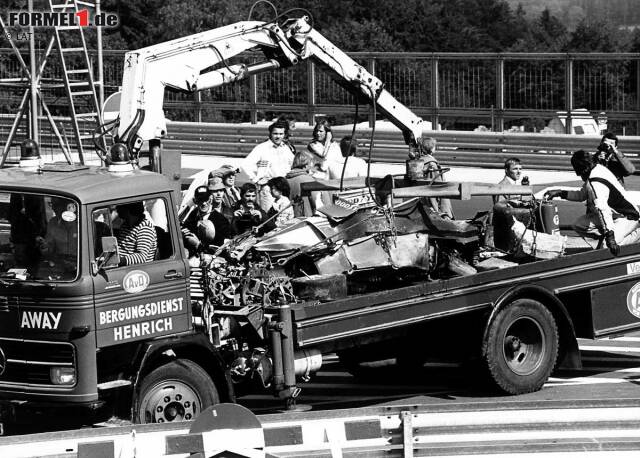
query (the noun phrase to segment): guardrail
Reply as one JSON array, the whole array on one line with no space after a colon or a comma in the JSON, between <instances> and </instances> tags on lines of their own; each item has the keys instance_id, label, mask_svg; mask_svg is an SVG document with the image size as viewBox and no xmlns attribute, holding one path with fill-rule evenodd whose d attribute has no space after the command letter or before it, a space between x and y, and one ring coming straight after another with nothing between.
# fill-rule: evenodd
<instances>
[{"instance_id":1,"label":"guardrail","mask_svg":"<svg viewBox=\"0 0 640 458\"><path fill-rule=\"evenodd\" d=\"M580 456L598 455L604 452L624 451L628 453L640 450L640 399L627 399L623 401L552 401L382 406L357 409L264 415L257 417L243 407L231 404L223 404L207 409L193 422L186 422L90 429L0 438L0 456L16 458L46 457L91 458L97 457L112 458L198 456L292 457L326 457L361 456L371 457L456 456L474 454L480 449L484 455L509 456L516 453L520 456L580 452Z\"/></svg>"},{"instance_id":2,"label":"guardrail","mask_svg":"<svg viewBox=\"0 0 640 458\"><path fill-rule=\"evenodd\" d=\"M507 158L514 156L520 158L529 169L560 170L571 170L569 158L571 152L580 149L594 152L600 141L600 136L578 135L449 131L429 131L424 134L438 140L437 158L445 165L491 168L501 168ZM267 138L267 126L209 123L170 122L167 127L168 135L162 144L165 149L189 155L221 155L239 158L245 157L255 146ZM402 162L406 160L408 149L399 130L385 127L376 129L373 141L372 160L380 162ZM619 147L640 171L640 137L620 137ZM296 126L291 140L298 151L305 149L312 136L312 126ZM356 129L360 154L367 155L373 130L369 127ZM342 136L351 134L351 126L333 127L334 139L339 140Z\"/></svg>"},{"instance_id":3,"label":"guardrail","mask_svg":"<svg viewBox=\"0 0 640 458\"><path fill-rule=\"evenodd\" d=\"M553 170L571 170L569 159L570 152L580 149L595 151L601 136L583 135L449 131L438 130L424 133L438 140L437 156L442 165L490 168L501 168L506 159L513 156L520 158L528 169ZM167 138L162 143L166 150L188 155L218 155L239 158L243 158L258 144L266 140L268 133L266 125L215 123L169 122ZM385 123L379 123L375 131L368 127L358 127L356 132L360 154L366 156L374 133L372 160L378 162L398 163L406 160L408 149L399 130ZM619 147L640 171L640 136L620 137ZM299 122L293 133L292 140L298 151L304 150L312 137L312 127ZM41 137L41 149L51 154L59 148L53 136L44 133ZM0 115L0 137L8 132L12 119L6 115ZM333 127L334 139L338 140L352 131L352 126ZM11 157L17 157L17 147L27 133L22 125L15 139Z\"/></svg>"}]
</instances>

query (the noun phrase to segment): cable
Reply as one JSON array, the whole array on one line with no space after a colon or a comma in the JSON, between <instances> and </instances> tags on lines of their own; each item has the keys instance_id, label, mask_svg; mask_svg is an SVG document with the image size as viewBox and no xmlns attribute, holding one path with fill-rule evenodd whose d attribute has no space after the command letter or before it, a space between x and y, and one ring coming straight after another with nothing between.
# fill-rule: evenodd
<instances>
[{"instance_id":1,"label":"cable","mask_svg":"<svg viewBox=\"0 0 640 458\"><path fill-rule=\"evenodd\" d=\"M344 191L343 190L343 184L344 178L347 162L351 154L351 149L354 143L356 127L357 125L359 113L359 103L356 96L356 106L353 125L352 130L351 137L348 150L348 154L345 158L341 174L340 183L340 192Z\"/></svg>"},{"instance_id":2,"label":"cable","mask_svg":"<svg viewBox=\"0 0 640 458\"><path fill-rule=\"evenodd\" d=\"M229 72L235 76L239 76L240 72L236 72L229 67L226 60L222 54L215 45L211 44L209 46L214 50L215 50L218 55L218 56L225 67Z\"/></svg>"},{"instance_id":3,"label":"cable","mask_svg":"<svg viewBox=\"0 0 640 458\"><path fill-rule=\"evenodd\" d=\"M119 121L119 117L115 119L98 126L94 131L92 135L92 139L95 147L96 147L96 152L102 162L106 162L108 151L99 144L99 140L109 133L116 125Z\"/></svg>"},{"instance_id":4,"label":"cable","mask_svg":"<svg viewBox=\"0 0 640 458\"><path fill-rule=\"evenodd\" d=\"M367 168L367 174L366 178L365 183L369 191L370 196L373 202L377 205L378 203L376 198L371 189L370 180L370 171L373 145L375 136L377 111L376 113L376 98L372 88L369 88L372 102L373 118L373 123L371 135L371 139L369 147L368 159Z\"/></svg>"},{"instance_id":5,"label":"cable","mask_svg":"<svg viewBox=\"0 0 640 458\"><path fill-rule=\"evenodd\" d=\"M312 29L314 26L314 20L312 15L309 10L299 7L295 7L287 10L281 14L277 15L275 19L272 21L267 22L269 23L274 22L281 18L282 17L287 15L291 12L296 11L301 11L305 13L309 18L309 22Z\"/></svg>"},{"instance_id":6,"label":"cable","mask_svg":"<svg viewBox=\"0 0 640 458\"><path fill-rule=\"evenodd\" d=\"M269 5L273 9L275 18L271 21L276 21L278 16L277 9L274 4L267 0L257 0L251 7L248 16L247 21L250 21L255 7L261 3L265 3Z\"/></svg>"}]
</instances>

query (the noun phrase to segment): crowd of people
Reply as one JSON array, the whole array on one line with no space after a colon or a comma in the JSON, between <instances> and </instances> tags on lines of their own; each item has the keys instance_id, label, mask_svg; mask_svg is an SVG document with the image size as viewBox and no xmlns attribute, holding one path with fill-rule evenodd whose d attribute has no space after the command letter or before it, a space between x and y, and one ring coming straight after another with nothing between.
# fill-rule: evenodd
<instances>
[{"instance_id":1,"label":"crowd of people","mask_svg":"<svg viewBox=\"0 0 640 458\"><path fill-rule=\"evenodd\" d=\"M367 163L356 155L356 141L348 136L336 141L329 123L323 120L315 125L312 138L304 151L297 151L290 140L289 122L277 121L269 126L269 138L255 147L243 161L240 169L229 165L209 172L206 184L197 185L189 204L181 212L183 238L190 255L195 256L207 246L222 246L225 241L236 235L251 232L260 235L285 224L295 217L314 214L317 209L330 203L330 195L317 191L302 199L302 185L320 179L342 179L367 175ZM572 226L581 236L601 237L615 256L619 253L619 246L636 242L640 239L640 214L636 205L632 203L624 186L624 178L635 171L633 164L617 149L618 139L614 134L606 133L594 154L579 150L573 154L571 162L576 174L582 178L584 185L579 191L548 189L546 195L549 200L555 197L577 201L587 201L587 212ZM505 175L499 184L508 185L529 185L529 178L523 174L523 166L519 158L508 158L504 165ZM425 177L442 182L442 170L435 157L435 139L426 139L427 155L423 158ZM454 217L448 199L432 199L433 208L444 217ZM135 254L129 253L128 238L132 235L130 230L118 241L127 263L140 261ZM126 209L125 218L129 224L144 223L138 214ZM238 188L235 179L242 168L249 180ZM503 195L494 197L494 202L522 197L518 195Z\"/></svg>"},{"instance_id":2,"label":"crowd of people","mask_svg":"<svg viewBox=\"0 0 640 458\"><path fill-rule=\"evenodd\" d=\"M296 217L314 214L317 209L331 203L331 192L312 191L308 196L303 196L302 184L322 180L337 180L367 176L367 162L357 156L357 140L348 135L336 142L329 122L324 119L315 125L311 139L304 150L297 151L290 139L290 123L285 120L278 120L269 126L267 140L255 146L243 161L240 168L225 165L208 173L206 183L196 183L193 191L188 193L180 213L184 241L190 255L195 255L207 246L219 246L231 237L251 231L259 235L281 226ZM242 170L249 180L238 188L235 182L237 174Z\"/></svg>"},{"instance_id":3,"label":"crowd of people","mask_svg":"<svg viewBox=\"0 0 640 458\"><path fill-rule=\"evenodd\" d=\"M583 185L580 189L574 190L551 188L545 190L544 195L547 200L556 198L579 202L586 202L586 213L582 215L572 224L572 228L579 236L604 242L613 255L618 255L622 246L640 241L640 213L624 184L624 179L635 172L634 164L618 149L618 137L612 133L605 133L594 153L578 149L572 154L571 163L575 173L582 179ZM529 185L528 177L524 176L521 161L514 157L506 160L504 166L505 176L499 184L522 185ZM496 201L507 200L518 196L505 195L496 197Z\"/></svg>"}]
</instances>

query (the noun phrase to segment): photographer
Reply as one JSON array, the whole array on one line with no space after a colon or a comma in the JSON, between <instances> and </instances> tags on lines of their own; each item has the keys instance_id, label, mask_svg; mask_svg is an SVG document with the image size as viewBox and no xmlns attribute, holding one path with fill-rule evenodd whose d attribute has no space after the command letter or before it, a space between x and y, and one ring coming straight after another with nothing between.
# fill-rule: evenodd
<instances>
[{"instance_id":1,"label":"photographer","mask_svg":"<svg viewBox=\"0 0 640 458\"><path fill-rule=\"evenodd\" d=\"M240 189L241 199L234 208L233 215L232 226L237 234L241 234L251 230L252 228L261 224L267 219L267 215L258 205L256 201L257 195L257 187L252 183L245 183ZM257 235L261 235L275 228L275 224L272 222L264 226Z\"/></svg>"},{"instance_id":2,"label":"photographer","mask_svg":"<svg viewBox=\"0 0 640 458\"><path fill-rule=\"evenodd\" d=\"M608 132L602 137L601 142L597 149L595 157L597 163L608 168L622 185L624 185L624 181L623 177L629 176L635 172L635 168L629 159L624 156L624 154L617 149L618 139L616 135Z\"/></svg>"}]
</instances>

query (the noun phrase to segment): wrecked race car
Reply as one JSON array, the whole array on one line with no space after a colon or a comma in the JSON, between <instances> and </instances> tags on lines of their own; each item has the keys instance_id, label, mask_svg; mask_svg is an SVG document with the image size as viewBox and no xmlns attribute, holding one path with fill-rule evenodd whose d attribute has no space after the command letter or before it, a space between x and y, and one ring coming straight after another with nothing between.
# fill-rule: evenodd
<instances>
[{"instance_id":1,"label":"wrecked race car","mask_svg":"<svg viewBox=\"0 0 640 458\"><path fill-rule=\"evenodd\" d=\"M316 190L332 190L334 204L320 208L314 216L295 218L285 225L262 236L257 236L259 229L238 236L210 255L201 256L209 299L214 307L240 307L256 303L266 305L308 300L327 301L368 292L380 291L420 281L441 279L474 274L479 270L505 267L536 258L544 259L561 254L563 245L562 236L538 232L533 250L526 235L526 227L536 228L536 209L542 204L531 200L521 201L522 208L515 208L516 202L497 204L494 211L479 212L472 220L455 220L434 210L430 200L436 197L460 199L517 192L526 196L531 196L531 188L519 185L515 191L504 186L479 183L430 183L401 187L405 181L386 177L370 187L364 186L364 179L351 179L341 192L337 183L325 182L305 184L306 194Z\"/></svg>"}]
</instances>

